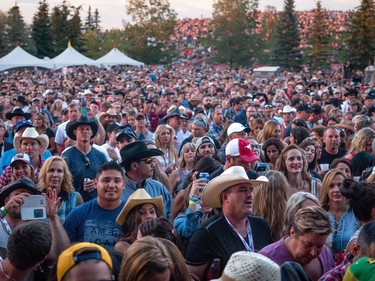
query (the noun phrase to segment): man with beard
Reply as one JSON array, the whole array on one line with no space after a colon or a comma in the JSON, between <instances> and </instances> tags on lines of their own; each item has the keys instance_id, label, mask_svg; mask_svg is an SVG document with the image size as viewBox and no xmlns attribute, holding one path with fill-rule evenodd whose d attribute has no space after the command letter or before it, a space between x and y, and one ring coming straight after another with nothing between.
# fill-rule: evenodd
<instances>
[{"instance_id":1,"label":"man with beard","mask_svg":"<svg viewBox=\"0 0 375 281\"><path fill-rule=\"evenodd\" d=\"M209 131L209 135L214 139L218 139L223 128L224 117L223 116L222 106L220 105L216 105L218 106L215 106L211 115L212 122L211 123Z\"/></svg>"},{"instance_id":2,"label":"man with beard","mask_svg":"<svg viewBox=\"0 0 375 281\"><path fill-rule=\"evenodd\" d=\"M328 164L330 165L334 159L340 158L344 156L345 155L347 151L344 149L339 147L340 143L340 134L337 128L332 126L328 126L324 131L323 138L323 142L325 145L324 149L322 150L322 154L320 160L319 159L319 164Z\"/></svg>"},{"instance_id":3,"label":"man with beard","mask_svg":"<svg viewBox=\"0 0 375 281\"><path fill-rule=\"evenodd\" d=\"M66 127L66 132L68 137L76 142L73 146L66 149L61 155L66 161L73 178L73 185L77 191L81 194L84 201L87 201L97 197L97 193L94 187L94 181L98 168L103 164L107 162L106 156L101 152L93 147L92 146L91 142L98 132L98 124L94 121L90 121L86 116L82 115L78 120L69 122Z\"/></svg>"},{"instance_id":4,"label":"man with beard","mask_svg":"<svg viewBox=\"0 0 375 281\"><path fill-rule=\"evenodd\" d=\"M210 118L212 113L212 99L211 95L207 94L206 93L203 97L202 103L203 105L203 109L204 113L207 118Z\"/></svg>"}]
</instances>

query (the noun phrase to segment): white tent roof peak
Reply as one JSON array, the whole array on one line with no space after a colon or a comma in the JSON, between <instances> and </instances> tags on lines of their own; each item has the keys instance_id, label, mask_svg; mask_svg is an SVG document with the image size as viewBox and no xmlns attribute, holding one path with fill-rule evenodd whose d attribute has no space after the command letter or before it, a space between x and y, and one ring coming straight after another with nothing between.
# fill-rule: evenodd
<instances>
[{"instance_id":1,"label":"white tent roof peak","mask_svg":"<svg viewBox=\"0 0 375 281\"><path fill-rule=\"evenodd\" d=\"M95 61L96 65L100 66L101 65L106 66L121 65L142 66L144 63L135 60L127 56L115 47L112 50L105 55Z\"/></svg>"},{"instance_id":2,"label":"white tent roof peak","mask_svg":"<svg viewBox=\"0 0 375 281\"><path fill-rule=\"evenodd\" d=\"M59 69L63 67L70 66L91 65L95 65L95 61L83 55L76 50L70 45L70 41L69 41L67 49L66 49L60 54L54 58L49 61L54 65L54 69Z\"/></svg>"}]
</instances>

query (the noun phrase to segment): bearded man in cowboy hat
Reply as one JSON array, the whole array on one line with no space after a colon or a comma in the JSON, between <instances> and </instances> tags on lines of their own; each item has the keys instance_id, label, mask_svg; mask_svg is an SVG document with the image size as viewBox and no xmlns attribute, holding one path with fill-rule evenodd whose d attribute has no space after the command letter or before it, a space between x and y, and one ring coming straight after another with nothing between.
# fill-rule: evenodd
<instances>
[{"instance_id":1,"label":"bearded man in cowboy hat","mask_svg":"<svg viewBox=\"0 0 375 281\"><path fill-rule=\"evenodd\" d=\"M98 132L98 126L96 122L90 120L87 116L83 115L75 121L69 122L66 127L66 132L68 137L73 140L76 141L74 145L66 149L61 155L66 161L73 178L73 185L77 191L81 194L84 201L88 201L97 197L97 193L94 187L94 178L99 167L103 164L107 162L106 156L101 152L92 146L91 142Z\"/></svg>"},{"instance_id":2,"label":"bearded man in cowboy hat","mask_svg":"<svg viewBox=\"0 0 375 281\"><path fill-rule=\"evenodd\" d=\"M161 122L166 124L170 126L175 130L177 141L177 145L176 150L180 150L181 145L184 139L184 134L180 128L181 124L181 120L184 119L186 120L190 118L185 114L180 111L179 108L172 109L166 116L165 115L161 121Z\"/></svg>"},{"instance_id":3,"label":"bearded man in cowboy hat","mask_svg":"<svg viewBox=\"0 0 375 281\"><path fill-rule=\"evenodd\" d=\"M7 140L9 143L13 143L13 138L15 133L14 130L16 126L17 122L24 120L28 120L31 118L31 114L29 113L25 113L21 108L17 107L15 107L11 112L7 112L5 116L8 121L8 127L11 127L9 126L11 123L12 129L8 130L8 136Z\"/></svg>"},{"instance_id":4,"label":"bearded man in cowboy hat","mask_svg":"<svg viewBox=\"0 0 375 281\"><path fill-rule=\"evenodd\" d=\"M160 182L152 179L154 171L156 159L153 158L156 156L160 156L164 153L157 149L148 149L145 143L141 141L136 141L127 145L120 150L122 161L120 165L124 167L126 172L125 177L125 189L124 189L121 197L123 201L127 201L130 195L140 188L144 188L153 198L161 195L163 197L164 207L164 217L169 219L171 212L171 206L172 200L168 189Z\"/></svg>"},{"instance_id":5,"label":"bearded man in cowboy hat","mask_svg":"<svg viewBox=\"0 0 375 281\"><path fill-rule=\"evenodd\" d=\"M204 274L213 260L218 258L220 261L220 275L231 255L238 251L244 251L253 252L261 249L272 242L269 226L265 220L259 217L251 216L252 208L252 192L254 187L260 184L269 182L263 175L255 180L249 180L245 170L242 166L233 166L224 171L221 175L211 180L204 189L202 196L204 203L208 206L214 208L221 208L222 212L206 221L199 226L193 234L190 240L185 257L189 273L195 275L200 280L204 280Z\"/></svg>"},{"instance_id":6,"label":"bearded man in cowboy hat","mask_svg":"<svg viewBox=\"0 0 375 281\"><path fill-rule=\"evenodd\" d=\"M49 140L48 136L44 134L40 134L32 127L28 127L23 131L22 135L17 134L14 139L13 145L16 152L23 153L27 154L31 160L30 164L34 167L34 171L35 179L37 179L41 168L44 162L42 156L47 149L49 144ZM0 182L3 187L11 182L11 167L9 164L3 171L0 177Z\"/></svg>"}]
</instances>

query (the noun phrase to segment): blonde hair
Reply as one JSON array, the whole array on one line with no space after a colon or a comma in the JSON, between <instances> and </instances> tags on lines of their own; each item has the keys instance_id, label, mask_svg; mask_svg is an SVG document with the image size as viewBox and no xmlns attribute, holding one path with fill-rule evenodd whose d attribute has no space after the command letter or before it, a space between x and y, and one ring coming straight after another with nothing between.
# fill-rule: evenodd
<instances>
[{"instance_id":1,"label":"blonde hair","mask_svg":"<svg viewBox=\"0 0 375 281\"><path fill-rule=\"evenodd\" d=\"M370 140L372 142L373 139L375 139L375 132L372 128L365 127L358 131L353 138L351 142L350 149L349 147L348 153L353 153L351 152L357 153L363 151L367 151L367 144Z\"/></svg>"},{"instance_id":2,"label":"blonde hair","mask_svg":"<svg viewBox=\"0 0 375 281\"><path fill-rule=\"evenodd\" d=\"M266 220L270 226L271 230L271 234L274 241L276 241L280 239L282 232L282 222L284 217L284 213L286 208L287 197L289 185L285 176L279 171L271 170L264 174L268 179L269 182L265 184L262 184L255 188L253 194L253 211L254 215L260 216Z\"/></svg>"},{"instance_id":3,"label":"blonde hair","mask_svg":"<svg viewBox=\"0 0 375 281\"><path fill-rule=\"evenodd\" d=\"M72 175L65 161L62 157L58 156L53 156L49 158L43 163L43 164L39 173L38 182L38 188L40 191L47 190L49 186L46 179L47 178L47 174L51 166L53 161L61 161L63 164L63 171L64 175L63 180L61 185L61 189L68 193L70 193L74 191L75 190L73 186L72 179Z\"/></svg>"},{"instance_id":4,"label":"blonde hair","mask_svg":"<svg viewBox=\"0 0 375 281\"><path fill-rule=\"evenodd\" d=\"M273 120L269 120L264 124L261 137L259 139L259 143L263 143L267 140L271 138L275 138L272 135L277 126L279 126L281 130L281 125L277 122Z\"/></svg>"},{"instance_id":5,"label":"blonde hair","mask_svg":"<svg viewBox=\"0 0 375 281\"><path fill-rule=\"evenodd\" d=\"M177 162L177 152L174 146L174 140L175 132L173 128L168 125L165 125L163 124L158 126L155 132L155 143L157 148L159 149L163 147L163 146L160 139L161 134L164 129L166 129L169 131L170 135L170 139L167 145L167 147L170 151L170 155L173 157L169 157L169 163L173 163Z\"/></svg>"},{"instance_id":6,"label":"blonde hair","mask_svg":"<svg viewBox=\"0 0 375 281\"><path fill-rule=\"evenodd\" d=\"M38 117L43 121L42 127L40 128L35 128L38 132L40 134L44 133L46 129L50 127L50 123L46 115L42 112L36 112L32 117L32 121L35 127L35 118Z\"/></svg>"},{"instance_id":7,"label":"blonde hair","mask_svg":"<svg viewBox=\"0 0 375 281\"><path fill-rule=\"evenodd\" d=\"M332 181L337 175L341 175L343 178L344 179L346 178L346 174L341 170L337 169L330 169L325 175L323 179L321 192L320 193L320 201L322 208L328 211L329 207L329 198L328 194L330 187L330 185Z\"/></svg>"},{"instance_id":8,"label":"blonde hair","mask_svg":"<svg viewBox=\"0 0 375 281\"><path fill-rule=\"evenodd\" d=\"M186 164L184 157L184 154L187 150L192 149L196 152L196 149L194 144L190 142L185 144L184 145L181 149L180 156L180 157L178 161L178 165L180 169L185 168Z\"/></svg>"},{"instance_id":9,"label":"blonde hair","mask_svg":"<svg viewBox=\"0 0 375 281\"><path fill-rule=\"evenodd\" d=\"M319 206L312 206L306 207L301 209L297 211L291 222L291 227L293 227L297 237L302 235L306 233L315 233L323 235L328 235L332 230L329 215L324 209Z\"/></svg>"},{"instance_id":10,"label":"blonde hair","mask_svg":"<svg viewBox=\"0 0 375 281\"><path fill-rule=\"evenodd\" d=\"M148 276L152 274L164 272L166 270L170 270L171 273L174 268L173 262L165 245L158 239L150 236L146 236L134 242L128 249L123 259L119 276L119 280L134 281L142 281Z\"/></svg>"}]
</instances>

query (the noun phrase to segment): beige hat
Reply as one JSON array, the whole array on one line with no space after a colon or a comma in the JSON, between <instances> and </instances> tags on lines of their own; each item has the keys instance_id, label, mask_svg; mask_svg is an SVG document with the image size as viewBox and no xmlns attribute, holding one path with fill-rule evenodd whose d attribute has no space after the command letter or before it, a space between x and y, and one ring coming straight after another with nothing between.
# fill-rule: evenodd
<instances>
[{"instance_id":1,"label":"beige hat","mask_svg":"<svg viewBox=\"0 0 375 281\"><path fill-rule=\"evenodd\" d=\"M279 265L274 262L270 259L258 253L241 251L233 254L230 258L222 274L221 278L213 280L211 281L249 281L247 280L256 281L281 281L281 271Z\"/></svg>"},{"instance_id":2,"label":"beige hat","mask_svg":"<svg viewBox=\"0 0 375 281\"><path fill-rule=\"evenodd\" d=\"M280 109L279 114L288 113L296 113L296 109L292 107L289 105L285 105L283 108L283 110L281 110Z\"/></svg>"},{"instance_id":3,"label":"beige hat","mask_svg":"<svg viewBox=\"0 0 375 281\"><path fill-rule=\"evenodd\" d=\"M125 221L127 218L129 212L136 206L145 204L150 203L154 205L157 213L158 217L162 217L164 212L163 197L159 196L155 198L153 198L148 194L146 190L141 188L142 189L137 189L133 194L129 196L128 200L118 216L116 220L116 221L118 225L122 225Z\"/></svg>"},{"instance_id":4,"label":"beige hat","mask_svg":"<svg viewBox=\"0 0 375 281\"><path fill-rule=\"evenodd\" d=\"M226 170L220 175L211 180L204 189L202 196L203 200L208 207L217 208L221 208L221 204L220 199L221 193L230 187L239 184L243 183L250 184L254 187L264 183L268 183L268 179L264 176L261 176L254 180L253 179L249 179L245 170L242 166L232 166Z\"/></svg>"},{"instance_id":5,"label":"beige hat","mask_svg":"<svg viewBox=\"0 0 375 281\"><path fill-rule=\"evenodd\" d=\"M30 128L26 128L22 135L16 135L13 142L15 148L17 152L20 152L20 149L21 141L26 138L33 139L35 139L39 141L42 147L42 151L41 154L43 154L46 150L48 147L49 143L49 139L47 135L45 134L39 134L34 127L28 127Z\"/></svg>"},{"instance_id":6,"label":"beige hat","mask_svg":"<svg viewBox=\"0 0 375 281\"><path fill-rule=\"evenodd\" d=\"M99 119L100 122L103 123L104 118L108 116L116 116L116 121L119 122L120 122L121 118L122 117L118 114L117 113L113 108L109 108L105 113L101 113Z\"/></svg>"}]
</instances>

